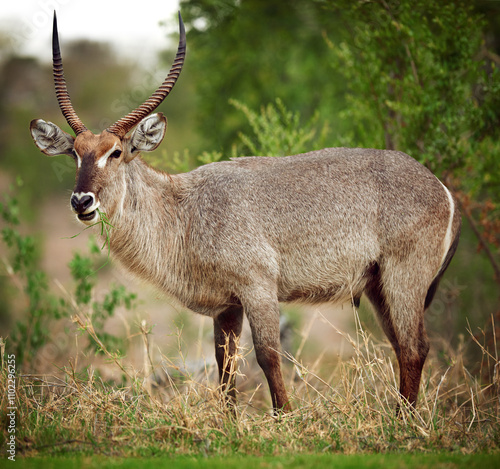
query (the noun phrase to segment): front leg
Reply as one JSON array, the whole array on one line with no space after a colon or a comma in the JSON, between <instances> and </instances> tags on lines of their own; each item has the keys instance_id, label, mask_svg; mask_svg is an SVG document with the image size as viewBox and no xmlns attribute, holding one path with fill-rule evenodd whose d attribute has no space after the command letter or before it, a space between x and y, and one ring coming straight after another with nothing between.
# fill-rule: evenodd
<instances>
[{"instance_id":1,"label":"front leg","mask_svg":"<svg viewBox=\"0 0 500 469\"><path fill-rule=\"evenodd\" d=\"M279 316L279 305L277 299L271 298L266 300L261 297L261 301L258 304L253 301L249 304L245 304L245 311L249 321L257 360L265 375L268 382L275 414L282 412L287 412L291 411L291 406L289 402L281 370L281 354ZM260 297L256 294L256 298Z\"/></svg>"},{"instance_id":2,"label":"front leg","mask_svg":"<svg viewBox=\"0 0 500 469\"><path fill-rule=\"evenodd\" d=\"M234 305L218 315L214 320L214 330L215 352L219 373L219 379L223 393L230 398L232 404L236 404L236 391L235 387L236 381L236 355L243 322L243 309L241 305Z\"/></svg>"}]
</instances>

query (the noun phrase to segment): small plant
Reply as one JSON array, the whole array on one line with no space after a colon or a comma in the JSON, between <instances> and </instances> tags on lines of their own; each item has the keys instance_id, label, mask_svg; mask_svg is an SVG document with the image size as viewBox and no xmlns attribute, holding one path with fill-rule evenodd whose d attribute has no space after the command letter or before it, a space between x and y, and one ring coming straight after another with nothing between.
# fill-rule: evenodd
<instances>
[{"instance_id":1,"label":"small plant","mask_svg":"<svg viewBox=\"0 0 500 469\"><path fill-rule=\"evenodd\" d=\"M229 101L233 106L244 113L252 129L255 136L252 138L240 132L239 136L245 146L249 149L251 154L255 156L283 156L296 154L314 149L313 143L317 142L318 148L322 148L328 128L326 124L321 128L319 138L317 136L318 114L305 124L300 123L300 113L288 110L282 101L278 98L275 103L262 107L260 113L251 110L244 104L234 99Z\"/></svg>"},{"instance_id":2,"label":"small plant","mask_svg":"<svg viewBox=\"0 0 500 469\"><path fill-rule=\"evenodd\" d=\"M109 349L124 352L124 341L117 336L104 331L105 322L113 316L119 306L129 310L134 307L135 294L127 291L123 285L113 285L102 300L97 300L94 293L97 279L96 272L104 267L109 261L109 247L111 225L105 213L99 210L100 221L95 225L100 225L100 234L105 240L101 248L97 245L95 239L91 238L88 256L76 252L69 264L71 275L74 282L74 292L63 297L59 297L50 291L47 275L38 266L38 250L36 238L20 234L20 208L16 197L5 193L0 206L0 219L4 225L1 231L1 238L9 249L9 255L2 259L11 284L24 296L26 306L24 314L11 328L7 341L9 352L15 354L18 367L26 371L36 372L37 361L35 359L42 347L52 343L51 333L54 329L56 322L64 318L70 318L75 312L87 314L96 330L96 338ZM94 268L95 263L102 250L107 247L108 253L108 261L98 269ZM103 348L94 340L90 340L88 349L100 352ZM19 187L23 183L18 181Z\"/></svg>"},{"instance_id":3,"label":"small plant","mask_svg":"<svg viewBox=\"0 0 500 469\"><path fill-rule=\"evenodd\" d=\"M104 237L105 241L101 248L102 251L106 246L108 250L108 258L109 260L110 248L110 229L114 228L110 223L105 212L102 212L98 207L96 210L100 218L99 222L94 225L100 225L100 237Z\"/></svg>"},{"instance_id":4,"label":"small plant","mask_svg":"<svg viewBox=\"0 0 500 469\"><path fill-rule=\"evenodd\" d=\"M120 354L124 352L124 342L118 336L105 332L104 328L106 321L114 315L117 308L121 307L130 310L134 308L137 295L127 291L123 285L112 285L102 300L97 302L94 297L94 291L97 279L96 274L104 265L98 269L94 270L94 258L99 255L106 243L100 248L96 243L95 238L91 238L89 247L90 257L75 253L69 264L72 277L75 282L74 298L76 305L74 309L77 314L84 313L90 320L98 341L92 339L87 347L97 353L103 352L101 343L111 350L118 350Z\"/></svg>"},{"instance_id":5,"label":"small plant","mask_svg":"<svg viewBox=\"0 0 500 469\"><path fill-rule=\"evenodd\" d=\"M99 221L87 227L75 235L69 238L72 239L78 236L85 231L96 226L100 226L100 234L101 238L104 238L104 242L100 249L102 251L106 246L107 250L107 259L106 263L101 266L98 270L99 270L106 266L109 261L110 253L110 231L113 227L109 221L106 213L97 208L96 210L99 216ZM99 250L95 244L96 243L91 243L91 252L95 254L99 252Z\"/></svg>"},{"instance_id":6,"label":"small plant","mask_svg":"<svg viewBox=\"0 0 500 469\"><path fill-rule=\"evenodd\" d=\"M84 307L89 318L94 334L89 334L92 339L89 343L89 348L97 353L102 353L105 347L112 350L117 350L119 355L124 353L124 344L120 338L103 330L106 320L112 317L118 307L122 306L130 311L134 306L134 301L137 297L135 293L127 292L123 285L113 285L102 301L91 301L96 281L96 273L108 264L110 257L110 232L113 228L105 212L98 209L99 221L72 237L72 239L88 229L96 226L100 226L100 237L105 239L100 249L95 239L91 236L89 248L91 256L96 256L107 247L107 261L96 270L93 269L93 261L91 257L76 253L69 264L72 276L76 283L75 298L79 310ZM82 325L81 320L76 321L82 330L88 330Z\"/></svg>"}]
</instances>

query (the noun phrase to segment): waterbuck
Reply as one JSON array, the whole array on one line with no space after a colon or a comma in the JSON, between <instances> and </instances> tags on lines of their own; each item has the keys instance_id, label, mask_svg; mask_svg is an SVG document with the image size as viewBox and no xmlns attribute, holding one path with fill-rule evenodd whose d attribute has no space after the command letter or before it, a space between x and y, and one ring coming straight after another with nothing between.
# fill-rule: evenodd
<instances>
[{"instance_id":1,"label":"waterbuck","mask_svg":"<svg viewBox=\"0 0 500 469\"><path fill-rule=\"evenodd\" d=\"M268 381L274 410L291 410L281 372L279 332L279 302L358 302L363 292L372 303L398 359L400 375L400 395L412 407L416 402L422 370L429 348L423 316L456 249L462 220L455 201L447 188L425 167L403 152L366 149L329 148L289 157L248 157L209 164L185 174L170 175L150 167L138 154L156 149L166 133L166 118L160 113L150 115L170 92L180 74L185 55L185 31L179 14L180 38L176 59L166 79L154 94L142 105L97 135L87 130L73 109L64 79L55 16L53 34L53 71L58 102L64 117L76 136L71 136L52 123L37 119L29 126L36 145L46 156L69 155L76 161L76 182L70 204L78 219L87 226L96 223L104 211L113 227L110 234L110 251L128 270L175 298L191 310L213 318L216 356L222 388L234 399L235 391L231 368L245 313L250 325L257 360Z\"/></svg>"}]
</instances>

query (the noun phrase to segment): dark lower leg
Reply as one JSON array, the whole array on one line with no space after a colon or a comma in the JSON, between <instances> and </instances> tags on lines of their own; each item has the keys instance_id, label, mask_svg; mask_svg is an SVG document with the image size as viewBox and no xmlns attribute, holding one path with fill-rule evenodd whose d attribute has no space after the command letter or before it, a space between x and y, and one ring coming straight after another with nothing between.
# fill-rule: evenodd
<instances>
[{"instance_id":1,"label":"dark lower leg","mask_svg":"<svg viewBox=\"0 0 500 469\"><path fill-rule=\"evenodd\" d=\"M236 403L236 392L235 388L236 380L235 375L236 369L236 361L235 359L237 352L239 338L241 334L243 319L243 310L241 306L233 306L219 315L214 320L214 336L216 360L218 365L219 377L222 392L229 398L232 403Z\"/></svg>"},{"instance_id":2,"label":"dark lower leg","mask_svg":"<svg viewBox=\"0 0 500 469\"><path fill-rule=\"evenodd\" d=\"M281 357L279 351L281 350L280 339L279 316L279 307L277 301L264 305L260 305L255 309L248 308L246 311L252 332L252 336L257 360L265 375L268 383L275 413L283 411L289 411L291 410L282 375L281 368Z\"/></svg>"},{"instance_id":3,"label":"dark lower leg","mask_svg":"<svg viewBox=\"0 0 500 469\"><path fill-rule=\"evenodd\" d=\"M291 411L291 407L288 398L281 371L281 357L275 350L273 347L255 344L255 348L257 360L263 371L267 379L270 390L273 406L275 413L283 411L286 412Z\"/></svg>"},{"instance_id":4,"label":"dark lower leg","mask_svg":"<svg viewBox=\"0 0 500 469\"><path fill-rule=\"evenodd\" d=\"M406 298L401 296L401 304L390 305L384 292L380 275L378 271L368 283L365 292L377 311L383 330L391 343L398 359L400 375L400 394L405 402L414 407L417 399L423 366L429 349L429 345L423 322L423 309L417 306L410 308ZM406 317L406 326L400 322L402 317ZM400 411L399 403L396 410L399 415Z\"/></svg>"},{"instance_id":5,"label":"dark lower leg","mask_svg":"<svg viewBox=\"0 0 500 469\"><path fill-rule=\"evenodd\" d=\"M413 342L412 347L406 345L401 347L400 355L398 357L400 372L400 393L403 399L413 408L416 404L423 367L429 350L429 345L427 337L422 324L418 330L418 340Z\"/></svg>"}]
</instances>

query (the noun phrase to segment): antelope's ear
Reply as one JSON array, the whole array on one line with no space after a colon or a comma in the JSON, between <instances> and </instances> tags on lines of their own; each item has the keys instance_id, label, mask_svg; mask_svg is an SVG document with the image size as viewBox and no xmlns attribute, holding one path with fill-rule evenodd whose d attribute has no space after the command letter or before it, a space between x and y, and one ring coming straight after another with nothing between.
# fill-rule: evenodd
<instances>
[{"instance_id":1,"label":"antelope's ear","mask_svg":"<svg viewBox=\"0 0 500 469\"><path fill-rule=\"evenodd\" d=\"M141 152L147 152L152 151L157 148L163 139L166 131L167 123L166 117L161 113L157 113L143 119L134 130L128 141L129 148L127 162L130 161Z\"/></svg>"},{"instance_id":2,"label":"antelope's ear","mask_svg":"<svg viewBox=\"0 0 500 469\"><path fill-rule=\"evenodd\" d=\"M36 119L31 121L30 126L30 131L33 139L36 145L42 152L48 156L63 155L61 154L72 155L74 144L74 137L61 130L60 128L51 122L46 122L41 119Z\"/></svg>"}]
</instances>

